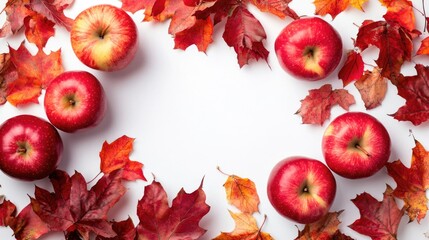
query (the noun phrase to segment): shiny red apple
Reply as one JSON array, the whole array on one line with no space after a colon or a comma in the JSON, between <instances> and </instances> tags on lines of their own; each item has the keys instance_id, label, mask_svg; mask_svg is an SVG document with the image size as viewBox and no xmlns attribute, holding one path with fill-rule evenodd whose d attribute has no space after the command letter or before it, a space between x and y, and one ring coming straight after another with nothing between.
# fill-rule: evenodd
<instances>
[{"instance_id":1,"label":"shiny red apple","mask_svg":"<svg viewBox=\"0 0 429 240\"><path fill-rule=\"evenodd\" d=\"M285 159L276 164L270 173L267 186L267 192L269 200L274 208L283 216L296 222L304 224L315 222L327 214L334 200L336 192L336 181L332 173L325 164L315 159L299 156L294 156Z\"/></svg>"},{"instance_id":2,"label":"shiny red apple","mask_svg":"<svg viewBox=\"0 0 429 240\"><path fill-rule=\"evenodd\" d=\"M31 115L20 115L8 119L0 125L0 169L9 176L24 180L35 180L45 178L56 169L61 159L63 148L63 142L56 128L47 121L38 117Z\"/></svg>"},{"instance_id":3,"label":"shiny red apple","mask_svg":"<svg viewBox=\"0 0 429 240\"><path fill-rule=\"evenodd\" d=\"M81 12L74 20L70 34L72 48L79 60L86 65L94 69L105 71L115 71L123 69L131 62L135 55L138 47L138 31L135 23L131 17L122 9L108 4L100 4L88 8Z\"/></svg>"},{"instance_id":4,"label":"shiny red apple","mask_svg":"<svg viewBox=\"0 0 429 240\"><path fill-rule=\"evenodd\" d=\"M46 90L44 101L44 106L48 119L54 126L63 131L71 133L71 132L96 126L101 122L105 114L106 106L106 102L105 93L101 83L93 74L85 71L68 71L59 75L51 81Z\"/></svg>"},{"instance_id":5,"label":"shiny red apple","mask_svg":"<svg viewBox=\"0 0 429 240\"><path fill-rule=\"evenodd\" d=\"M294 20L283 29L276 38L274 47L276 55L281 67L287 72L296 78L314 81L326 78L330 74L336 69L342 57L343 51L341 38L338 32L334 29L332 25L318 17L305 17Z\"/></svg>"},{"instance_id":6,"label":"shiny red apple","mask_svg":"<svg viewBox=\"0 0 429 240\"><path fill-rule=\"evenodd\" d=\"M391 141L388 132L382 123L372 116L366 113L360 112L347 112L337 117L329 124L324 133L322 140L322 149L325 160L329 168L334 172L346 178L354 179L368 177L374 174L384 167L390 156L391 150Z\"/></svg>"}]
</instances>

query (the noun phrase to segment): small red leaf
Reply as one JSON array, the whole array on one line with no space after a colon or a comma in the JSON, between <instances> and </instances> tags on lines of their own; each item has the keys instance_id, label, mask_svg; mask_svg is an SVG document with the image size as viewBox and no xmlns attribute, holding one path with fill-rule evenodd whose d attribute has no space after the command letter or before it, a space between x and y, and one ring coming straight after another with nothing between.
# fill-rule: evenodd
<instances>
[{"instance_id":1,"label":"small red leaf","mask_svg":"<svg viewBox=\"0 0 429 240\"><path fill-rule=\"evenodd\" d=\"M228 46L233 47L237 54L239 66L242 67L246 64L248 64L250 60L256 60L263 59L267 61L269 52L265 48L262 43L266 38L266 34L264 29L260 22L243 6L237 6L230 16L227 20L223 37Z\"/></svg>"},{"instance_id":2,"label":"small red leaf","mask_svg":"<svg viewBox=\"0 0 429 240\"><path fill-rule=\"evenodd\" d=\"M14 204L8 200L3 200L3 201L0 205L0 226L8 226L10 219L14 217L16 213L16 208L15 204Z\"/></svg>"},{"instance_id":3,"label":"small red leaf","mask_svg":"<svg viewBox=\"0 0 429 240\"><path fill-rule=\"evenodd\" d=\"M55 23L50 20L44 16L35 12L31 12L33 13L24 18L25 30L25 34L28 41L35 44L41 50L46 44L50 37L54 36L55 32L55 28L54 30Z\"/></svg>"},{"instance_id":4,"label":"small red leaf","mask_svg":"<svg viewBox=\"0 0 429 240\"><path fill-rule=\"evenodd\" d=\"M354 81L361 78L362 75L364 70L364 62L363 62L361 54L358 52L353 50L348 52L346 61L343 66L340 70L338 74L338 76L343 82L343 86L345 86Z\"/></svg>"},{"instance_id":5,"label":"small red leaf","mask_svg":"<svg viewBox=\"0 0 429 240\"><path fill-rule=\"evenodd\" d=\"M299 114L302 118L302 123L307 124L315 124L322 125L326 120L330 118L330 111L333 106L337 104L341 106L344 109L348 111L350 105L355 103L354 97L347 90L343 89L339 89L333 90L331 84L326 84L321 87L322 88L310 90L308 95L303 99L301 101L301 106L295 114Z\"/></svg>"}]
</instances>

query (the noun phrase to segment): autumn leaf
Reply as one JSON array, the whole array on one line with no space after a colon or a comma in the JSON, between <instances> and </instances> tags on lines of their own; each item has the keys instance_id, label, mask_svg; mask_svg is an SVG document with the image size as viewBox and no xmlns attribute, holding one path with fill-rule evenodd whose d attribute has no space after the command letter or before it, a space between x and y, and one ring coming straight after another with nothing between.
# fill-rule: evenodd
<instances>
[{"instance_id":1,"label":"autumn leaf","mask_svg":"<svg viewBox=\"0 0 429 240\"><path fill-rule=\"evenodd\" d=\"M55 32L54 26L56 24L44 16L35 12L33 12L24 18L25 32L26 37L28 41L35 44L39 49L43 49L50 37L54 36Z\"/></svg>"},{"instance_id":2,"label":"autumn leaf","mask_svg":"<svg viewBox=\"0 0 429 240\"><path fill-rule=\"evenodd\" d=\"M260 201L255 184L253 181L247 178L242 178L235 175L231 175L225 174L229 176L226 181L223 186L224 186L226 193L226 197L229 203L238 208L242 212L251 214L259 211L259 205ZM218 170L222 172L218 166Z\"/></svg>"},{"instance_id":3,"label":"autumn leaf","mask_svg":"<svg viewBox=\"0 0 429 240\"><path fill-rule=\"evenodd\" d=\"M8 226L9 222L11 218L15 217L16 211L16 206L11 201L3 199L1 203L0 204L0 226Z\"/></svg>"},{"instance_id":4,"label":"autumn leaf","mask_svg":"<svg viewBox=\"0 0 429 240\"><path fill-rule=\"evenodd\" d=\"M61 50L54 52L52 52L48 55L40 50L34 56L28 51L23 42L17 50L9 47L10 55L10 60L18 73L18 78L12 82L8 82L7 86L7 101L16 106L18 105L30 103L38 103L38 98L41 94L42 89L46 88L50 81L54 79L58 75L64 71L63 69L61 57Z\"/></svg>"},{"instance_id":5,"label":"autumn leaf","mask_svg":"<svg viewBox=\"0 0 429 240\"><path fill-rule=\"evenodd\" d=\"M3 10L6 14L6 20L4 24L0 29L0 38L5 37L12 35L16 33L21 29L23 28L24 24L24 18L32 11L26 7L30 4L30 0L8 0L4 9Z\"/></svg>"},{"instance_id":6,"label":"autumn leaf","mask_svg":"<svg viewBox=\"0 0 429 240\"><path fill-rule=\"evenodd\" d=\"M271 240L273 239L270 234L261 231L261 228L259 227L255 218L252 214L248 213L241 212L237 213L230 211L229 212L235 223L235 229L231 232L223 232L212 240L238 240L242 239L257 240Z\"/></svg>"},{"instance_id":7,"label":"autumn leaf","mask_svg":"<svg viewBox=\"0 0 429 240\"><path fill-rule=\"evenodd\" d=\"M294 240L320 240L343 239L348 239L348 237L340 232L339 227L340 222L338 216L344 211L340 211L336 212L330 212L322 218L314 223L306 224L303 230L298 232L298 237Z\"/></svg>"},{"instance_id":8,"label":"autumn leaf","mask_svg":"<svg viewBox=\"0 0 429 240\"><path fill-rule=\"evenodd\" d=\"M302 117L302 124L317 124L322 125L326 120L330 118L330 111L333 106L338 104L344 109L348 111L350 105L354 104L355 100L353 96L347 90L343 89L337 89L333 90L331 84L326 84L318 89L314 89L310 90L308 95L303 99L301 101L301 106L296 113Z\"/></svg>"},{"instance_id":9,"label":"autumn leaf","mask_svg":"<svg viewBox=\"0 0 429 240\"><path fill-rule=\"evenodd\" d=\"M379 0L381 4L387 8L387 13L383 16L385 20L390 21L394 21L398 23L403 27L409 30L409 31L413 31L415 28L415 18L413 6L412 2L408 0Z\"/></svg>"},{"instance_id":10,"label":"autumn leaf","mask_svg":"<svg viewBox=\"0 0 429 240\"><path fill-rule=\"evenodd\" d=\"M34 199L31 196L31 206L34 211L48 226L51 231L60 231L65 232L66 238L70 236L78 236L83 240L89 240L90 231L104 237L113 237L117 235L112 228L112 224L106 219L109 211L119 200L124 194L126 190L121 183L121 171L116 171L102 177L97 182L91 189L87 190L87 184L83 176L78 171L71 176L61 170L57 170L49 177L54 189L52 193L42 188L36 186Z\"/></svg>"},{"instance_id":11,"label":"autumn leaf","mask_svg":"<svg viewBox=\"0 0 429 240\"><path fill-rule=\"evenodd\" d=\"M139 162L135 161L131 161L129 157L133 149L133 143L135 139L124 135L109 144L107 141L104 142L101 150L99 154L101 160L100 169L104 174L108 174L117 170L122 169L122 178L131 181L139 179L146 181L142 170L143 164Z\"/></svg>"},{"instance_id":12,"label":"autumn leaf","mask_svg":"<svg viewBox=\"0 0 429 240\"><path fill-rule=\"evenodd\" d=\"M394 196L404 200L404 207L411 221L417 220L419 222L425 217L428 209L427 203L428 203L426 192L429 188L429 154L424 147L419 141L415 140L415 146L412 150L411 165L409 169L399 160L393 162L386 165L389 174L395 181L397 185L393 192Z\"/></svg>"},{"instance_id":13,"label":"autumn leaf","mask_svg":"<svg viewBox=\"0 0 429 240\"><path fill-rule=\"evenodd\" d=\"M10 58L10 53L4 53L0 54L0 105L4 105L7 101L8 91L8 85L15 81L18 77L18 73L15 67Z\"/></svg>"},{"instance_id":14,"label":"autumn leaf","mask_svg":"<svg viewBox=\"0 0 429 240\"><path fill-rule=\"evenodd\" d=\"M360 79L363 74L364 68L364 63L362 57L360 53L354 50L352 50L347 53L346 61L340 70L338 74L338 78L340 78L343 82L343 86L347 86L350 83L358 79Z\"/></svg>"},{"instance_id":15,"label":"autumn leaf","mask_svg":"<svg viewBox=\"0 0 429 240\"><path fill-rule=\"evenodd\" d=\"M239 66L242 67L250 61L262 59L267 60L269 52L265 48L262 43L266 38L266 34L264 29L260 22L245 8L238 5L227 20L223 37L228 46L233 47L237 54Z\"/></svg>"},{"instance_id":16,"label":"autumn leaf","mask_svg":"<svg viewBox=\"0 0 429 240\"><path fill-rule=\"evenodd\" d=\"M101 236L97 236L95 240L135 240L137 234L136 229L131 218L129 216L129 218L123 221L115 222L113 222L112 227L116 234L116 236L114 237L109 238Z\"/></svg>"},{"instance_id":17,"label":"autumn leaf","mask_svg":"<svg viewBox=\"0 0 429 240\"><path fill-rule=\"evenodd\" d=\"M260 11L264 12L268 12L273 14L277 16L282 19L287 17L288 16L293 19L298 19L299 17L295 11L289 7L289 3L293 0L279 0L281 1L273 0L253 0L251 1Z\"/></svg>"},{"instance_id":18,"label":"autumn leaf","mask_svg":"<svg viewBox=\"0 0 429 240\"><path fill-rule=\"evenodd\" d=\"M359 80L354 83L359 92L367 110L375 108L381 104L385 97L387 92L388 84L387 79L381 76L381 69L376 67L371 71L366 70L363 75Z\"/></svg>"},{"instance_id":19,"label":"autumn leaf","mask_svg":"<svg viewBox=\"0 0 429 240\"><path fill-rule=\"evenodd\" d=\"M333 19L340 13L346 10L349 5L349 0L314 0L314 4L316 8L315 10L315 14L317 15L324 16L328 14L331 15Z\"/></svg>"},{"instance_id":20,"label":"autumn leaf","mask_svg":"<svg viewBox=\"0 0 429 240\"><path fill-rule=\"evenodd\" d=\"M396 113L390 115L400 121L411 121L415 125L419 125L429 119L429 103L428 105L429 97L429 66L424 66L420 64L416 64L415 67L418 75L410 76L399 75L396 86L398 90L398 95L402 97L406 100L405 105L399 108Z\"/></svg>"},{"instance_id":21,"label":"autumn leaf","mask_svg":"<svg viewBox=\"0 0 429 240\"><path fill-rule=\"evenodd\" d=\"M391 187L387 185L386 189L383 195L383 200L379 201L369 194L365 192L359 195L354 199L352 201L360 211L360 218L353 222L349 227L362 234L370 237L374 240L396 240L397 230L402 217L404 215L404 211L398 208L393 195L393 191Z\"/></svg>"},{"instance_id":22,"label":"autumn leaf","mask_svg":"<svg viewBox=\"0 0 429 240\"><path fill-rule=\"evenodd\" d=\"M372 45L379 49L378 59L375 61L378 67L382 70L381 75L394 83L400 73L403 62L411 60L411 54L413 49L413 45L411 33L405 28L396 22L390 21L378 21L374 22L370 21L365 21L359 29L355 43L356 47L363 51Z\"/></svg>"},{"instance_id":23,"label":"autumn leaf","mask_svg":"<svg viewBox=\"0 0 429 240\"><path fill-rule=\"evenodd\" d=\"M172 202L171 208L168 203L168 198L164 189L160 183L154 180L151 184L145 187L143 198L138 201L137 210L137 215L140 221L137 228L139 240L157 240L180 239L186 239L190 240L199 238L207 231L200 227L199 223L204 216L209 212L210 207L206 203L206 196L202 188L203 181L198 189L191 193L186 193L183 188L179 192Z\"/></svg>"},{"instance_id":24,"label":"autumn leaf","mask_svg":"<svg viewBox=\"0 0 429 240\"><path fill-rule=\"evenodd\" d=\"M210 17L203 19L196 19L195 24L191 27L180 32L176 33L174 38L175 44L174 49L180 49L184 50L188 47L192 45L196 45L199 51L206 52L208 47L213 41L212 37L213 33L213 23Z\"/></svg>"},{"instance_id":25,"label":"autumn leaf","mask_svg":"<svg viewBox=\"0 0 429 240\"><path fill-rule=\"evenodd\" d=\"M70 18L65 15L64 12L75 0L30 0L30 5L31 9L41 14L54 23L64 27L70 32L73 21L74 20Z\"/></svg>"},{"instance_id":26,"label":"autumn leaf","mask_svg":"<svg viewBox=\"0 0 429 240\"><path fill-rule=\"evenodd\" d=\"M13 230L16 240L33 240L38 239L42 236L49 232L50 230L48 226L33 210L30 204L21 210L17 216L12 218L8 219L7 225Z\"/></svg>"},{"instance_id":27,"label":"autumn leaf","mask_svg":"<svg viewBox=\"0 0 429 240\"><path fill-rule=\"evenodd\" d=\"M416 54L419 55L429 55L429 37L426 37L426 38L422 40L421 44Z\"/></svg>"}]
</instances>

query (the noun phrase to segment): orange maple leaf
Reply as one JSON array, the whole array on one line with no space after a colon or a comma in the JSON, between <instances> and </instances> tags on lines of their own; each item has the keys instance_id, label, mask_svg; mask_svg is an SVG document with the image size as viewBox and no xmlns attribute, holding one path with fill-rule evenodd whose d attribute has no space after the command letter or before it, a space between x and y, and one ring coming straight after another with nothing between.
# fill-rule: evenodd
<instances>
[{"instance_id":1,"label":"orange maple leaf","mask_svg":"<svg viewBox=\"0 0 429 240\"><path fill-rule=\"evenodd\" d=\"M425 217L428 208L427 204L428 200L426 196L426 192L429 188L429 153L419 141L415 140L415 146L412 150L411 166L408 168L399 160L391 163L387 163L386 167L390 176L393 177L397 185L393 192L394 196L404 200L404 207L411 221L417 220L418 222Z\"/></svg>"},{"instance_id":2,"label":"orange maple leaf","mask_svg":"<svg viewBox=\"0 0 429 240\"><path fill-rule=\"evenodd\" d=\"M363 4L369 0L314 0L314 4L316 8L315 13L318 15L324 16L328 14L332 16L333 19L339 14L344 11L350 6L354 7L359 10L363 11Z\"/></svg>"},{"instance_id":3,"label":"orange maple leaf","mask_svg":"<svg viewBox=\"0 0 429 240\"><path fill-rule=\"evenodd\" d=\"M100 169L104 174L108 174L114 171L119 169L123 169L122 178L130 181L140 179L146 181L142 171L143 164L139 162L135 161L131 161L129 157L133 149L134 138L130 138L124 135L111 143L110 144L105 141L99 154L101 160Z\"/></svg>"},{"instance_id":4,"label":"orange maple leaf","mask_svg":"<svg viewBox=\"0 0 429 240\"><path fill-rule=\"evenodd\" d=\"M408 0L380 0L381 4L387 8L387 13L383 16L386 20L398 22L401 26L411 31L415 30L415 18L413 6L412 2Z\"/></svg>"},{"instance_id":5,"label":"orange maple leaf","mask_svg":"<svg viewBox=\"0 0 429 240\"><path fill-rule=\"evenodd\" d=\"M419 55L429 55L429 37L426 37L426 38L422 40L421 44L416 54Z\"/></svg>"},{"instance_id":6,"label":"orange maple leaf","mask_svg":"<svg viewBox=\"0 0 429 240\"><path fill-rule=\"evenodd\" d=\"M23 41L17 50L10 48L10 60L16 69L18 75L17 79L8 83L7 88L7 101L16 106L19 105L33 102L38 104L38 98L41 94L41 90L45 88L55 77L64 71L61 58L61 49L55 52L51 52L48 56L43 51L39 50L36 55L32 55L25 46Z\"/></svg>"},{"instance_id":7,"label":"orange maple leaf","mask_svg":"<svg viewBox=\"0 0 429 240\"><path fill-rule=\"evenodd\" d=\"M226 181L223 186L224 186L226 192L226 196L229 203L234 206L238 208L242 212L251 214L259 211L259 208L258 208L260 201L255 185L253 181L247 178L242 178L238 176L234 175L229 175L222 172L218 166L219 171L228 176Z\"/></svg>"},{"instance_id":8,"label":"orange maple leaf","mask_svg":"<svg viewBox=\"0 0 429 240\"><path fill-rule=\"evenodd\" d=\"M229 212L235 223L235 229L231 232L223 232L212 240L241 240L246 239L253 240L271 240L273 239L270 234L261 231L261 227L260 229L254 216L248 213L235 213L229 210Z\"/></svg>"}]
</instances>

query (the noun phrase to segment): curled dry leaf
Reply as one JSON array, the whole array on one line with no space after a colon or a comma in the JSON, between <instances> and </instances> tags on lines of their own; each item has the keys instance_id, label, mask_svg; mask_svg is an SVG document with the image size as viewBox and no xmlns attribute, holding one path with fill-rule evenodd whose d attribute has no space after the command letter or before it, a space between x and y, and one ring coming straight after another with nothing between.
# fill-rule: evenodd
<instances>
[{"instance_id":1,"label":"curled dry leaf","mask_svg":"<svg viewBox=\"0 0 429 240\"><path fill-rule=\"evenodd\" d=\"M259 228L255 218L252 214L239 212L240 213L235 213L231 211L229 212L235 223L235 229L231 232L223 232L212 240L237 240L241 239L258 240L271 240L273 239L270 234L263 232L260 227ZM266 215L264 220L265 222Z\"/></svg>"},{"instance_id":2,"label":"curled dry leaf","mask_svg":"<svg viewBox=\"0 0 429 240\"><path fill-rule=\"evenodd\" d=\"M55 23L50 20L46 17L42 15L32 11L29 15L24 18L25 31L25 35L28 41L35 44L40 50L44 48L46 44L50 37L54 36L55 32L54 25L55 27Z\"/></svg>"},{"instance_id":3,"label":"curled dry leaf","mask_svg":"<svg viewBox=\"0 0 429 240\"><path fill-rule=\"evenodd\" d=\"M388 86L388 80L381 75L381 69L376 67L371 71L366 70L363 75L359 80L354 83L359 92L367 110L375 108L379 106L385 98Z\"/></svg>"},{"instance_id":4,"label":"curled dry leaf","mask_svg":"<svg viewBox=\"0 0 429 240\"><path fill-rule=\"evenodd\" d=\"M124 135L111 143L105 141L99 154L101 161L100 165L100 169L104 174L108 174L117 170L122 169L122 178L126 180L132 181L138 179L146 181L145 177L142 170L143 164L139 162L130 160L130 155L133 149L133 143L135 139Z\"/></svg>"},{"instance_id":5,"label":"curled dry leaf","mask_svg":"<svg viewBox=\"0 0 429 240\"><path fill-rule=\"evenodd\" d=\"M360 218L353 222L349 227L362 234L370 237L375 240L396 240L397 233L399 224L404 213L404 211L398 208L393 195L393 191L391 187L387 185L386 189L383 195L383 200L379 201L369 194L365 192L359 195L351 201L358 207L360 214Z\"/></svg>"},{"instance_id":6,"label":"curled dry leaf","mask_svg":"<svg viewBox=\"0 0 429 240\"><path fill-rule=\"evenodd\" d=\"M259 211L259 205L260 201L255 184L253 181L247 178L242 178L238 176L234 175L228 175L227 179L223 186L224 186L226 193L226 197L229 203L234 206L242 212L251 214Z\"/></svg>"},{"instance_id":7,"label":"curled dry leaf","mask_svg":"<svg viewBox=\"0 0 429 240\"><path fill-rule=\"evenodd\" d=\"M343 89L337 89L333 90L331 84L326 84L321 87L322 88L310 90L308 95L301 101L301 106L295 114L299 114L302 118L302 124L315 124L322 125L326 120L330 118L330 111L333 106L337 104L341 106L344 109L348 111L350 105L354 104L355 100L353 96L347 90Z\"/></svg>"},{"instance_id":8,"label":"curled dry leaf","mask_svg":"<svg viewBox=\"0 0 429 240\"><path fill-rule=\"evenodd\" d=\"M137 214L140 221L137 227L139 240L157 240L180 239L186 239L191 240L199 238L207 231L200 227L199 223L204 216L209 212L210 206L206 204L206 195L202 188L203 181L198 189L191 193L186 193L183 188L179 192L172 202L171 208L168 203L168 198L164 189L160 183L154 180L151 184L145 187L144 194L141 200L138 201L137 210Z\"/></svg>"},{"instance_id":9,"label":"curled dry leaf","mask_svg":"<svg viewBox=\"0 0 429 240\"><path fill-rule=\"evenodd\" d=\"M413 76L406 76L400 75L397 80L396 86L398 90L398 95L402 97L406 100L405 105L399 108L396 113L390 115L400 121L409 121L415 125L419 125L425 122L429 119L429 66L424 66L420 64L416 64L415 68L417 72L417 74Z\"/></svg>"},{"instance_id":10,"label":"curled dry leaf","mask_svg":"<svg viewBox=\"0 0 429 240\"><path fill-rule=\"evenodd\" d=\"M417 220L418 222L425 217L428 209L428 200L425 192L429 189L429 153L419 141L415 140L415 146L412 150L411 165L409 169L399 160L393 162L386 165L389 174L395 181L397 185L393 192L394 196L404 200L404 207L411 221Z\"/></svg>"}]
</instances>

